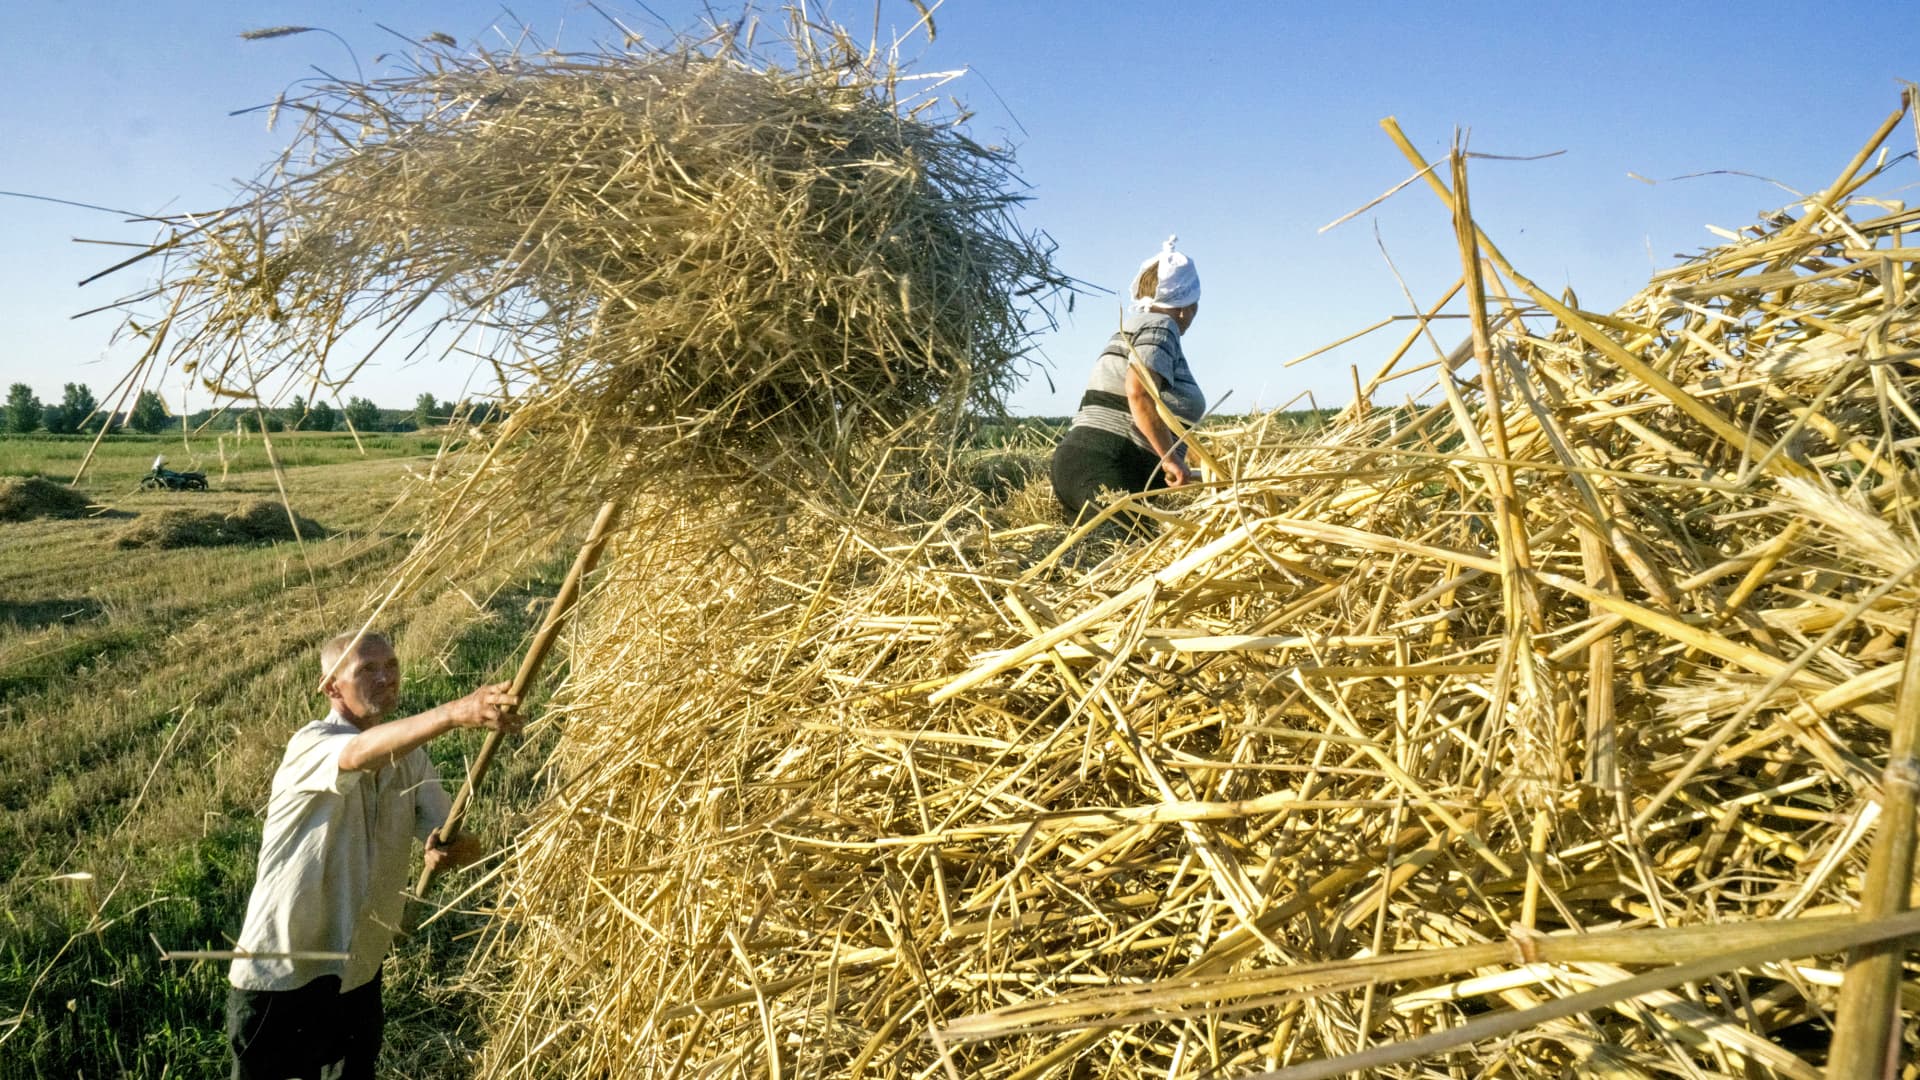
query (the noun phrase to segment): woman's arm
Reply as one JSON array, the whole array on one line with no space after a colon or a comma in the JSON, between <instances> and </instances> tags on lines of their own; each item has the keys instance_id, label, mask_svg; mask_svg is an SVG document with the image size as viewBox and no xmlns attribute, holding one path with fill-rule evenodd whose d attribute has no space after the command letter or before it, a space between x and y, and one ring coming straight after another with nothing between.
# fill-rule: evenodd
<instances>
[{"instance_id":1,"label":"woman's arm","mask_svg":"<svg viewBox=\"0 0 1920 1080\"><path fill-rule=\"evenodd\" d=\"M1133 422L1145 436L1161 461L1161 467L1169 487L1183 486L1190 478L1184 463L1174 454L1176 442L1170 430L1158 414L1153 397L1142 379L1136 366L1129 363L1126 376L1126 394Z\"/></svg>"}]
</instances>

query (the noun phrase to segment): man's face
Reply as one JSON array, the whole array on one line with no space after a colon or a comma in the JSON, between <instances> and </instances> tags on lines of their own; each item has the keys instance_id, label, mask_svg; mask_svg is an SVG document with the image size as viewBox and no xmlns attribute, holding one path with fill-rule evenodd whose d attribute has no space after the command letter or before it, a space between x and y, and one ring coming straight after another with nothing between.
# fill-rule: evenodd
<instances>
[{"instance_id":1,"label":"man's face","mask_svg":"<svg viewBox=\"0 0 1920 1080\"><path fill-rule=\"evenodd\" d=\"M342 662L334 677L329 694L349 716L368 721L378 721L397 705L401 679L398 660L390 644L377 638L368 638L360 643Z\"/></svg>"}]
</instances>

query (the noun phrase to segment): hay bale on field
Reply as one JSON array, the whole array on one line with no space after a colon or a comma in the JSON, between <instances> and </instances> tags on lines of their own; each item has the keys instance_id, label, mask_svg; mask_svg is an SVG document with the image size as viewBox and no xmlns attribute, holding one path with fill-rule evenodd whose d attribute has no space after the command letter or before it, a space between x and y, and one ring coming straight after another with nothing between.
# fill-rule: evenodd
<instances>
[{"instance_id":1,"label":"hay bale on field","mask_svg":"<svg viewBox=\"0 0 1920 1080\"><path fill-rule=\"evenodd\" d=\"M75 489L39 476L0 477L0 522L15 522L43 518L72 518L87 515L92 504L87 495Z\"/></svg>"},{"instance_id":2,"label":"hay bale on field","mask_svg":"<svg viewBox=\"0 0 1920 1080\"><path fill-rule=\"evenodd\" d=\"M147 548L169 549L187 547L219 546L234 542L224 526L224 516L214 512L180 509L170 509L140 514L114 537L115 546L122 549Z\"/></svg>"},{"instance_id":3,"label":"hay bale on field","mask_svg":"<svg viewBox=\"0 0 1920 1080\"><path fill-rule=\"evenodd\" d=\"M172 549L190 547L214 547L291 541L297 538L309 540L325 537L328 531L319 524L272 500L255 499L230 512L172 509L140 515L116 536L115 545L122 549L143 548Z\"/></svg>"},{"instance_id":4,"label":"hay bale on field","mask_svg":"<svg viewBox=\"0 0 1920 1080\"><path fill-rule=\"evenodd\" d=\"M225 516L226 527L246 542L280 542L298 539L314 539L326 537L330 533L324 526L288 508L285 504L270 499L256 499L249 501Z\"/></svg>"},{"instance_id":5,"label":"hay bale on field","mask_svg":"<svg viewBox=\"0 0 1920 1080\"><path fill-rule=\"evenodd\" d=\"M1357 404L1308 438L1266 418L1202 440L1211 480L1159 536L1079 573L1000 542L997 519L963 502L928 527L874 514L761 518L713 501L652 503L610 558L573 655L556 767L565 781L514 844L500 880L509 923L478 962L506 967L485 1075L1100 1076L1563 1075L1878 1076L1851 1056L1886 1040L1836 993L1849 947L1920 928L1903 908L1910 882L1890 853L1911 839L1913 718L1920 715L1920 535L1913 355L1920 351L1920 273L1902 237L1914 213L1859 192L1908 160L1843 173L1832 189L1656 279L1610 316L1579 311L1533 284L1478 238L1463 253L1472 286L1532 302L1494 315L1425 405L1390 412ZM1920 1045L1920 1009L1895 995L1880 1010L1907 1061Z\"/></svg>"}]
</instances>

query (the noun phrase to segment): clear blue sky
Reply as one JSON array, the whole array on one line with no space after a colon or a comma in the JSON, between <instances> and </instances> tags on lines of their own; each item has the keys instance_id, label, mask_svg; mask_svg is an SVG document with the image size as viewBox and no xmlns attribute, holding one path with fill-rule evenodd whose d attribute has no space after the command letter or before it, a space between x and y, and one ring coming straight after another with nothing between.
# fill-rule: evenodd
<instances>
[{"instance_id":1,"label":"clear blue sky","mask_svg":"<svg viewBox=\"0 0 1920 1080\"><path fill-rule=\"evenodd\" d=\"M1024 220L1053 235L1068 273L1115 290L1169 232L1197 262L1206 291L1186 347L1202 386L1230 412L1279 405L1303 390L1336 404L1350 395L1348 365L1372 368L1395 329L1288 370L1282 362L1407 307L1375 241L1375 229L1424 304L1459 273L1448 222L1433 195L1419 187L1324 236L1315 230L1406 178L1410 170L1376 125L1391 113L1429 156L1443 155L1456 125L1470 129L1472 150L1518 156L1565 151L1547 161L1474 163L1475 216L1523 271L1550 288L1574 287L1587 308L1610 309L1642 285L1652 269L1714 242L1705 224L1736 228L1793 197L1760 179L1724 175L1649 185L1633 178L1739 169L1809 193L1827 184L1896 102L1901 78L1920 78L1911 45L1920 15L1910 0L1842 3L1177 3L949 0L937 10L938 40L907 45L922 70L972 69L954 89L975 110L974 137L1014 145L1033 196ZM222 0L73 3L13 0L0 88L0 187L142 212L215 208L281 146L260 115L229 116L322 69L351 74L347 50L323 34L247 43L240 31L285 23L326 27L348 40L370 78L400 42L374 25L496 46L512 18L500 4L449 0L385 4ZM129 346L108 346L114 316L67 317L137 288L144 279L125 273L79 290L74 283L118 259L120 249L72 243L73 238L144 241L152 231L94 211L0 197L0 383L23 381L49 399L70 379L103 394L133 359ZM1056 389L1037 378L1013 399L1016 412L1069 413L1091 360L1117 319L1117 299L1085 295L1058 329L1039 337ZM389 407L405 407L420 391L455 396L468 376L463 368L386 366L366 373L356 390ZM575 0L514 0L511 12L559 47L584 47L607 30L601 16ZM602 6L644 32L689 24L703 5L672 0L607 0ZM1875 193L1912 201L1920 170L1907 161ZM918 17L907 0L880 0L881 25L903 31ZM871 27L875 8L870 0L826 8L851 27ZM1911 122L1889 141L1896 154L1916 147Z\"/></svg>"}]
</instances>

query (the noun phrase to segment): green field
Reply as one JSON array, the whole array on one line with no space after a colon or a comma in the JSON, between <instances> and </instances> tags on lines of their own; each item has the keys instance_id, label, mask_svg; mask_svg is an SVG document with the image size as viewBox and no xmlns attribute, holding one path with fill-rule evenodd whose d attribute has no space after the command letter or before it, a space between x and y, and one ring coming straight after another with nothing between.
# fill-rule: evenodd
<instances>
[{"instance_id":1,"label":"green field","mask_svg":"<svg viewBox=\"0 0 1920 1080\"><path fill-rule=\"evenodd\" d=\"M323 712L314 647L329 633L357 626L379 585L410 544L411 504L395 505L408 475L428 472L440 441L429 435L296 434L272 436L292 507L330 530L319 542L242 547L120 550L111 540L139 514L175 507L230 509L255 498L279 498L266 448L258 438L110 437L80 486L104 508L94 517L0 523L0 914L0 1077L224 1076L222 1021L225 963L162 961L161 950L224 950L240 927L271 775L290 732ZM530 631L529 601L553 593L571 552L558 552L517 573L425 590L381 621L394 637L410 677L401 710L418 711L488 678L508 678ZM477 1001L452 987L479 916L448 917L399 947L387 968L388 1046L383 1062L392 1076L465 1076L466 1053L478 1042ZM488 841L502 842L538 781L541 746L520 746L483 787L471 825ZM85 437L0 437L0 475L42 474L67 482L89 447ZM174 468L207 471L213 491L141 493L136 484L157 452ZM479 739L442 739L432 750L452 788Z\"/></svg>"}]
</instances>

